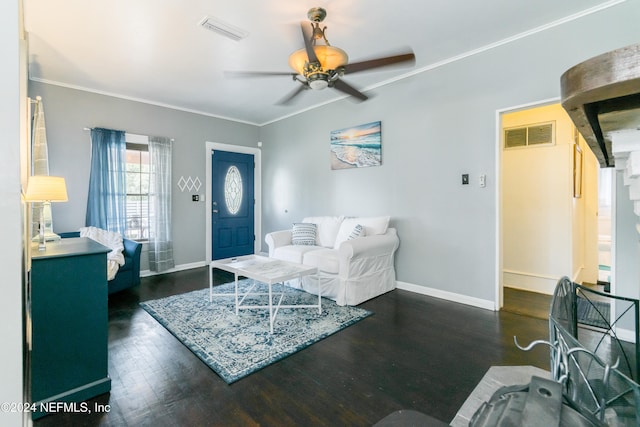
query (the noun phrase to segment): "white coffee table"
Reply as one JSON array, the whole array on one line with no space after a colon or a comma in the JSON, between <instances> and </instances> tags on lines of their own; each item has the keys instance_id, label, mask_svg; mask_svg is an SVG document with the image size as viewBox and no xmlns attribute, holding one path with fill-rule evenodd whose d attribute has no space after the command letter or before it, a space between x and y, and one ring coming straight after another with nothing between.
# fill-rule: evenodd
<instances>
[{"instance_id":1,"label":"white coffee table","mask_svg":"<svg viewBox=\"0 0 640 427\"><path fill-rule=\"evenodd\" d=\"M283 305L282 301L285 293L284 281L310 275L317 274L317 268L295 263L266 257L258 255L247 255L245 256L216 260L210 262L209 276L210 302L213 302L213 296L235 296L236 316L241 309L269 309L270 333L273 333L275 319L280 308L317 308L319 313L322 313L321 302L321 292L318 288L318 304L308 305L301 304L291 305ZM214 267L232 273L235 277L235 293L213 294L213 271ZM244 300L250 295L268 295L268 304L262 305L243 305ZM239 292L238 285L239 277L246 277L255 281L246 292ZM268 285L268 293L253 291L256 286L256 281ZM282 291L273 293L273 284L283 283ZM274 296L279 299L274 304Z\"/></svg>"}]
</instances>

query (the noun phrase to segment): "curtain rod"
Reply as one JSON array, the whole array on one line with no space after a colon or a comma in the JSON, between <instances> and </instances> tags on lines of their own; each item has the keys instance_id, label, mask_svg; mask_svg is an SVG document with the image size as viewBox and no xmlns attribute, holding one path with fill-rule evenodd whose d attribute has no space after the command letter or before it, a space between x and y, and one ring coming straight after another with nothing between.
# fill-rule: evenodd
<instances>
[{"instance_id":1,"label":"curtain rod","mask_svg":"<svg viewBox=\"0 0 640 427\"><path fill-rule=\"evenodd\" d=\"M32 103L36 103L42 100L41 96L36 96L35 100L31 98L29 98L29 101Z\"/></svg>"},{"instance_id":2,"label":"curtain rod","mask_svg":"<svg viewBox=\"0 0 640 427\"><path fill-rule=\"evenodd\" d=\"M83 130L86 131L91 131L93 128L84 127ZM170 139L171 142L175 142L175 139L174 138L170 138Z\"/></svg>"}]
</instances>

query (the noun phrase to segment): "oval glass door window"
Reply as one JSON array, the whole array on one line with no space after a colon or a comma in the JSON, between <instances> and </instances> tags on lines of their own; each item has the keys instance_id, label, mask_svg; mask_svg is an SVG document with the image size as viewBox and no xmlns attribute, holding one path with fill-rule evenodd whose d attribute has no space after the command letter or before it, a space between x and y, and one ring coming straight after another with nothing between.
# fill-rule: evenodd
<instances>
[{"instance_id":1,"label":"oval glass door window","mask_svg":"<svg viewBox=\"0 0 640 427\"><path fill-rule=\"evenodd\" d=\"M242 180L240 172L236 166L232 165L228 170L225 177L224 188L225 201L228 211L233 215L237 214L240 209L242 198L243 189L242 184Z\"/></svg>"}]
</instances>

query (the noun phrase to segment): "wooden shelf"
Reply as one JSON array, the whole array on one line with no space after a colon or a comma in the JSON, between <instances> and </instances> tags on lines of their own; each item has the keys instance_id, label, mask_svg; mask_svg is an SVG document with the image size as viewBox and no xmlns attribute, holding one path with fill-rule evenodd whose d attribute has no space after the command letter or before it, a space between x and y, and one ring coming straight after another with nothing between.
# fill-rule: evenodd
<instances>
[{"instance_id":1,"label":"wooden shelf","mask_svg":"<svg viewBox=\"0 0 640 427\"><path fill-rule=\"evenodd\" d=\"M601 167L614 167L615 163L611 148L611 133L631 129L640 129L640 44L635 44L600 55L585 61L566 71L561 77L561 91L562 105L594 153Z\"/></svg>"}]
</instances>

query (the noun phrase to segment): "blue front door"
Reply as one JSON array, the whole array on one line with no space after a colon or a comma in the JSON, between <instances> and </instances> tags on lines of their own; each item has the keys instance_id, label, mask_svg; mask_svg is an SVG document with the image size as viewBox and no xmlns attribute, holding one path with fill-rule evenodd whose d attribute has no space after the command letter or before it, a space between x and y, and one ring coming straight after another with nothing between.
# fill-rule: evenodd
<instances>
[{"instance_id":1,"label":"blue front door","mask_svg":"<svg viewBox=\"0 0 640 427\"><path fill-rule=\"evenodd\" d=\"M250 254L254 254L254 155L213 150L212 155L212 193L211 202L212 216L212 259L220 259Z\"/></svg>"}]
</instances>

